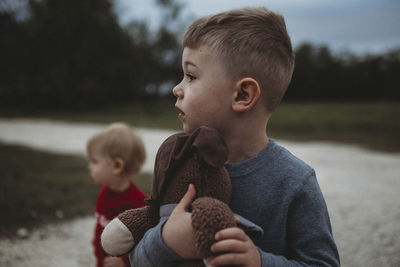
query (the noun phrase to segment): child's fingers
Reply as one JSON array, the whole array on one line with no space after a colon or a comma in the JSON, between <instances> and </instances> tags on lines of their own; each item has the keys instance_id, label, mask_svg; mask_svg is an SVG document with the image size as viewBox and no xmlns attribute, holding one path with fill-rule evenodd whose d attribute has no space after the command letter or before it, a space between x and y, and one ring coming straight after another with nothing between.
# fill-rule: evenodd
<instances>
[{"instance_id":1,"label":"child's fingers","mask_svg":"<svg viewBox=\"0 0 400 267\"><path fill-rule=\"evenodd\" d=\"M175 209L179 211L187 211L194 198L196 194L195 188L193 184L190 184L188 189L184 196L182 198L179 203Z\"/></svg>"},{"instance_id":2,"label":"child's fingers","mask_svg":"<svg viewBox=\"0 0 400 267\"><path fill-rule=\"evenodd\" d=\"M246 257L247 256L241 253L233 254L235 253L229 253L227 254L223 254L216 257L211 260L210 262L212 266L223 266L227 265L244 266L248 266L248 262Z\"/></svg>"},{"instance_id":3,"label":"child's fingers","mask_svg":"<svg viewBox=\"0 0 400 267\"><path fill-rule=\"evenodd\" d=\"M242 241L243 240L231 239L228 239L217 242L211 246L211 251L216 254L218 253L225 252L238 253L242 253L246 252L248 248L246 242Z\"/></svg>"},{"instance_id":4,"label":"child's fingers","mask_svg":"<svg viewBox=\"0 0 400 267\"><path fill-rule=\"evenodd\" d=\"M194 239L193 230L191 222L191 214L187 210L194 198L196 193L193 185L190 185L187 191L173 211L171 215L165 224L162 231L162 237L166 245L180 256L187 259L197 259L201 258L196 248Z\"/></svg>"},{"instance_id":5,"label":"child's fingers","mask_svg":"<svg viewBox=\"0 0 400 267\"><path fill-rule=\"evenodd\" d=\"M218 241L226 239L235 239L243 241L247 241L249 238L243 230L237 227L230 227L232 228L227 228L220 231L216 233L215 238Z\"/></svg>"},{"instance_id":6,"label":"child's fingers","mask_svg":"<svg viewBox=\"0 0 400 267\"><path fill-rule=\"evenodd\" d=\"M217 256L210 261L212 266L228 265L253 266L260 266L260 255L258 250L251 239L250 239L242 229L235 227L222 230L217 233L215 237L217 241L212 247L212 252L217 253L224 253Z\"/></svg>"}]
</instances>

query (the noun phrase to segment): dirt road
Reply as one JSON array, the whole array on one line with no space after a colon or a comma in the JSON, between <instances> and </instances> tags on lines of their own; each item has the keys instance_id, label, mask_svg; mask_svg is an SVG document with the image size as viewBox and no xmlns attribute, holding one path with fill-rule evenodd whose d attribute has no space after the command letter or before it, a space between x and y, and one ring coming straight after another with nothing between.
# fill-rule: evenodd
<instances>
[{"instance_id":1,"label":"dirt road","mask_svg":"<svg viewBox=\"0 0 400 267\"><path fill-rule=\"evenodd\" d=\"M400 154L379 153L352 146L329 143L302 143L277 141L315 168L320 185L325 197L330 212L333 230L343 266L400 266ZM90 242L94 220L90 217L61 224L52 225L39 229L23 239L0 239L0 266L93 266ZM86 139L94 132L105 125L87 124L40 120L0 120L0 141L31 146L35 148L56 152L83 155ZM145 143L148 153L148 160L143 171L152 172L155 153L163 140L173 132L162 130L138 129Z\"/></svg>"}]
</instances>

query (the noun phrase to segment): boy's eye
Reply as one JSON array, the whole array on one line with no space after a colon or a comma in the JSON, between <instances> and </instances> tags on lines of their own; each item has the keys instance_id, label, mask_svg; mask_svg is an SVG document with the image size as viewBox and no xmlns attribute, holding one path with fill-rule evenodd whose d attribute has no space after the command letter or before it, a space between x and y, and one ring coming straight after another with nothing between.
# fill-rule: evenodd
<instances>
[{"instance_id":1,"label":"boy's eye","mask_svg":"<svg viewBox=\"0 0 400 267\"><path fill-rule=\"evenodd\" d=\"M186 76L189 80L190 81L192 81L196 79L196 77L189 73L187 73Z\"/></svg>"}]
</instances>

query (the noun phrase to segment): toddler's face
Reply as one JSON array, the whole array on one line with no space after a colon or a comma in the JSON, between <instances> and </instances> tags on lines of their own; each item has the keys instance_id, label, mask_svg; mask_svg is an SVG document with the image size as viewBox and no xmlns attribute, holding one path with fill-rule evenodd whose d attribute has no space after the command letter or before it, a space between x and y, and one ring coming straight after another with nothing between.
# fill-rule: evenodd
<instances>
[{"instance_id":1,"label":"toddler's face","mask_svg":"<svg viewBox=\"0 0 400 267\"><path fill-rule=\"evenodd\" d=\"M92 177L95 183L98 184L105 186L109 186L111 180L113 176L113 163L111 158L103 155L103 154L98 151L98 149L92 149L94 150L90 152L88 156L89 160L89 170Z\"/></svg>"},{"instance_id":2,"label":"toddler's face","mask_svg":"<svg viewBox=\"0 0 400 267\"><path fill-rule=\"evenodd\" d=\"M233 83L227 76L221 63L214 54L216 54L207 46L201 46L195 49L185 47L183 52L182 63L183 72L184 76L182 80L173 90L174 95L178 98L175 106L180 112L178 116L182 122L184 132L189 133L193 131L200 126L207 126L212 127L222 132L229 124L229 115L232 113L231 104L234 99L234 90Z\"/></svg>"}]
</instances>

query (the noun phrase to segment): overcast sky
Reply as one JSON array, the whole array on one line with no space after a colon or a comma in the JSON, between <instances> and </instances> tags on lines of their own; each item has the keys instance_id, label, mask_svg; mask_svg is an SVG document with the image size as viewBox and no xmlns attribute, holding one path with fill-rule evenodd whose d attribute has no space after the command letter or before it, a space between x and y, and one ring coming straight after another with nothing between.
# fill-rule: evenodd
<instances>
[{"instance_id":1,"label":"overcast sky","mask_svg":"<svg viewBox=\"0 0 400 267\"><path fill-rule=\"evenodd\" d=\"M315 44L325 44L337 52L348 50L358 53L377 53L396 47L400 47L400 0L280 0L191 0L181 0L185 5L181 15L189 21L199 16L207 15L234 8L249 6L264 6L274 11L280 12L285 17L289 33L295 46L304 41L309 41ZM155 0L116 0L118 4L116 8L121 24L133 19L145 20L155 27L160 23L160 13L154 5Z\"/></svg>"}]
</instances>

